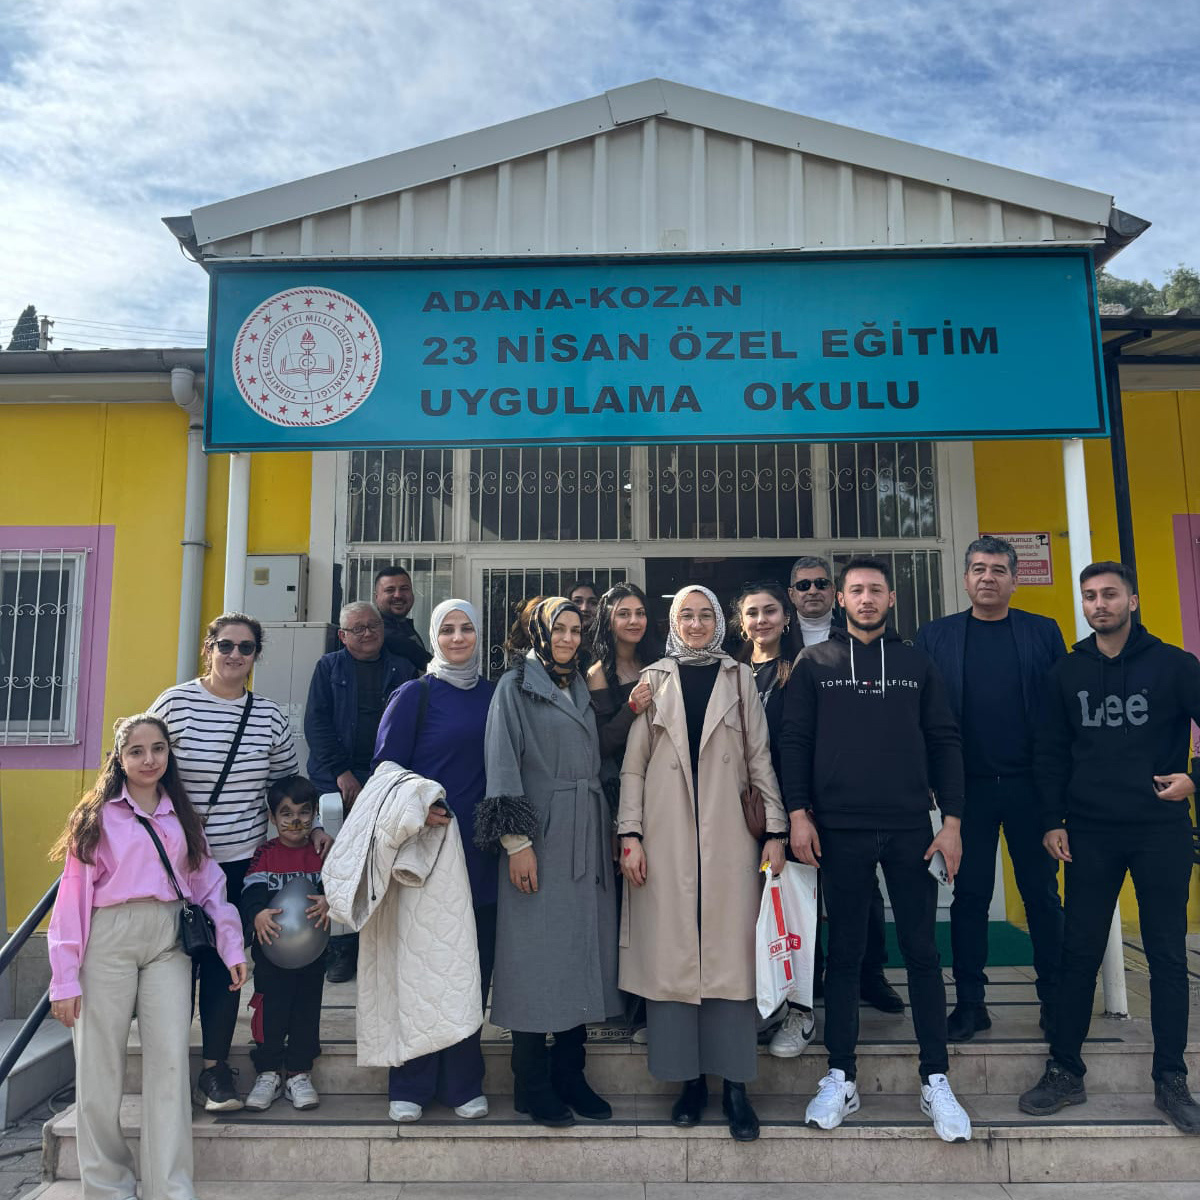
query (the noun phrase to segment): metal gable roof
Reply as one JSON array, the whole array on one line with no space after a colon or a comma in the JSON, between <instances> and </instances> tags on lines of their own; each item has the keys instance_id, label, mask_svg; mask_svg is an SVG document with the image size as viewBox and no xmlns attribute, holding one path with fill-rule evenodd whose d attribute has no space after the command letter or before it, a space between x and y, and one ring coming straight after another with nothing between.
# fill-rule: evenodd
<instances>
[{"instance_id":1,"label":"metal gable roof","mask_svg":"<svg viewBox=\"0 0 1200 1200\"><path fill-rule=\"evenodd\" d=\"M668 81L652 79L545 112L196 209L189 217L166 220L183 244L203 258L565 253L1050 243L1095 244L1102 260L1146 226L1113 209L1111 196Z\"/></svg>"}]
</instances>

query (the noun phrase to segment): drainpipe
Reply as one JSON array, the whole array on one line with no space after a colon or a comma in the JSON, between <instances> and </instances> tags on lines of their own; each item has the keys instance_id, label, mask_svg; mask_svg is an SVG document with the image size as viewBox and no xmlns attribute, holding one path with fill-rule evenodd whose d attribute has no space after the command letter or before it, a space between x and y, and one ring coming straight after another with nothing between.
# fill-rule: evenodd
<instances>
[{"instance_id":1,"label":"drainpipe","mask_svg":"<svg viewBox=\"0 0 1200 1200\"><path fill-rule=\"evenodd\" d=\"M186 489L182 547L183 552L176 676L178 683L195 677L197 661L197 637L200 627L204 553L207 546L205 531L208 477L207 458L203 450L202 399L195 385L195 371L183 366L174 366L171 371L171 390L174 401L188 413Z\"/></svg>"},{"instance_id":2,"label":"drainpipe","mask_svg":"<svg viewBox=\"0 0 1200 1200\"><path fill-rule=\"evenodd\" d=\"M1063 441L1063 464L1067 509L1069 547L1071 566L1071 583L1074 599L1076 639L1082 641L1091 631L1084 618L1080 590L1077 582L1081 571L1092 561L1092 551L1083 441L1077 438ZM1114 909L1102 966L1102 984L1106 1017L1128 1017L1128 1012L1119 903Z\"/></svg>"},{"instance_id":3,"label":"drainpipe","mask_svg":"<svg viewBox=\"0 0 1200 1200\"><path fill-rule=\"evenodd\" d=\"M230 458L227 518L224 598L224 611L241 611L245 602L246 562L248 532L250 477L250 456L245 453L231 453Z\"/></svg>"}]
</instances>

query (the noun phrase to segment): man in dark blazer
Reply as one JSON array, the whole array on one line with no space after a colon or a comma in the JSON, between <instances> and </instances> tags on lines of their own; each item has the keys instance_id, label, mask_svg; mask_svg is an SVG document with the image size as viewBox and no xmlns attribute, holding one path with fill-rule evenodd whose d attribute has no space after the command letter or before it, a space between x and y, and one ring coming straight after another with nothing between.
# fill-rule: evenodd
<instances>
[{"instance_id":1,"label":"man in dark blazer","mask_svg":"<svg viewBox=\"0 0 1200 1200\"><path fill-rule=\"evenodd\" d=\"M943 675L949 701L962 731L967 795L961 829L963 853L950 913L952 953L958 1003L947 1020L950 1041L965 1041L992 1024L985 1005L988 923L999 834L1003 830L1032 941L1043 1030L1052 1022L1054 986L1062 947L1063 913L1058 891L1057 866L1043 849L1041 816L1033 774L1033 737L1047 672L1067 651L1055 621L1009 606L1017 585L1017 555L1009 543L987 534L970 544L965 555L964 586L972 605L968 610L927 623L918 632L916 643L932 657Z\"/></svg>"}]
</instances>

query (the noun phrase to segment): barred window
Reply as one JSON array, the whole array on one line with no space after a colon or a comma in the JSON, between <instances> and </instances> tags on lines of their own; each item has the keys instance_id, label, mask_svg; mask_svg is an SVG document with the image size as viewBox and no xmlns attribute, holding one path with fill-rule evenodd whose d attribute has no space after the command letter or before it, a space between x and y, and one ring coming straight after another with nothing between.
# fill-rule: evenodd
<instances>
[{"instance_id":1,"label":"barred window","mask_svg":"<svg viewBox=\"0 0 1200 1200\"><path fill-rule=\"evenodd\" d=\"M349 541L357 543L416 543L443 542L451 539L451 513L454 485L452 449L421 449L356 450L351 452L349 480Z\"/></svg>"},{"instance_id":2,"label":"barred window","mask_svg":"<svg viewBox=\"0 0 1200 1200\"><path fill-rule=\"evenodd\" d=\"M506 541L625 541L632 536L632 490L629 447L594 447L516 447L471 450L468 486L470 494L470 540L481 542Z\"/></svg>"},{"instance_id":3,"label":"barred window","mask_svg":"<svg viewBox=\"0 0 1200 1200\"><path fill-rule=\"evenodd\" d=\"M413 608L409 615L424 642L433 610L442 600L451 598L453 558L449 554L435 555L408 555L402 554L358 554L349 556L343 590L343 603L359 600L373 601L375 572L386 566L400 566L410 573L415 598Z\"/></svg>"},{"instance_id":4,"label":"barred window","mask_svg":"<svg viewBox=\"0 0 1200 1200\"><path fill-rule=\"evenodd\" d=\"M831 531L834 537L861 538L889 537L902 538L934 537L939 531L935 446L930 442L837 443L830 446L829 489L831 497Z\"/></svg>"},{"instance_id":5,"label":"barred window","mask_svg":"<svg viewBox=\"0 0 1200 1200\"><path fill-rule=\"evenodd\" d=\"M75 742L86 551L79 550L7 550L0 553L0 745L67 745Z\"/></svg>"}]
</instances>

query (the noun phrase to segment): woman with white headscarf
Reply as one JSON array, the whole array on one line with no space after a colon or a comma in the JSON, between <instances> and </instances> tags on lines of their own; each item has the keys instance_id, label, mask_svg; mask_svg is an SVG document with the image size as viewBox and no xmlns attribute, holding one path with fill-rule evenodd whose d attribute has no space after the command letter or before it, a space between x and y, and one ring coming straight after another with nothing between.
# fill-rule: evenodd
<instances>
[{"instance_id":1,"label":"woman with white headscarf","mask_svg":"<svg viewBox=\"0 0 1200 1200\"><path fill-rule=\"evenodd\" d=\"M674 1124L687 1127L698 1123L708 1100L707 1074L723 1078L723 1108L733 1138L750 1141L758 1136L758 1121L744 1088L757 1074L754 936L760 897L760 863L782 871L788 825L771 762L767 723L750 668L721 651L726 629L720 604L709 589L690 584L671 603L666 656L641 673L653 692L652 704L633 722L622 766L618 825L621 867L626 883L620 944L620 987L647 999L648 1066L654 1077L684 1084L671 1113ZM767 833L761 847L746 827L739 796L749 783L758 788L764 800Z\"/></svg>"},{"instance_id":2,"label":"woman with white headscarf","mask_svg":"<svg viewBox=\"0 0 1200 1200\"><path fill-rule=\"evenodd\" d=\"M465 599L449 599L435 607L428 632L433 655L423 678L404 683L392 696L380 724L374 762L392 761L442 785L448 812L431 809L428 824L446 824L452 817L458 820L467 861L477 931L484 1008L487 1003L495 949L497 882L496 858L474 846L475 811L485 794L484 733L494 685L481 676L480 620L476 608ZM486 1117L489 1108L483 1092L484 1067L479 1031L455 1045L389 1070L389 1116L397 1122L418 1121L425 1105L436 1098L464 1118Z\"/></svg>"}]
</instances>

